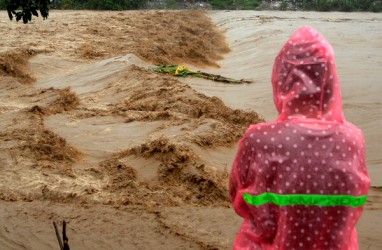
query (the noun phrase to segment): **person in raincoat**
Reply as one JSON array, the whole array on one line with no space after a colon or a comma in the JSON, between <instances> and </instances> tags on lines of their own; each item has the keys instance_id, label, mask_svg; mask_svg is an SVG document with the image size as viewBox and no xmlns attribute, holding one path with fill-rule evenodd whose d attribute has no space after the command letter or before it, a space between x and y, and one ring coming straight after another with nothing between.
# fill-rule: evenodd
<instances>
[{"instance_id":1,"label":"person in raincoat","mask_svg":"<svg viewBox=\"0 0 382 250\"><path fill-rule=\"evenodd\" d=\"M283 249L287 250L300 249L336 249L351 250L358 249L358 241L355 226L361 215L370 184L365 159L365 145L363 133L356 127L344 119L340 89L332 47L322 35L310 27L304 26L297 30L290 38L281 50L275 60L272 76L274 103L280 115L275 121L252 125L247 130L240 142L230 177L230 198L236 213L244 219L234 243L234 249Z\"/></svg>"}]
</instances>

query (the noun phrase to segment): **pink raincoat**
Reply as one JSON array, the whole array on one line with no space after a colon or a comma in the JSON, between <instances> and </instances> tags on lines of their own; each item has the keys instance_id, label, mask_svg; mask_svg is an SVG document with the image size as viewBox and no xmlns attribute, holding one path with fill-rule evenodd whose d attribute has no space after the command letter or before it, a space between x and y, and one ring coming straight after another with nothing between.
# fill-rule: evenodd
<instances>
[{"instance_id":1,"label":"pink raincoat","mask_svg":"<svg viewBox=\"0 0 382 250\"><path fill-rule=\"evenodd\" d=\"M274 64L272 78L274 101L280 116L275 121L250 126L241 140L230 177L230 197L235 210L244 220L234 244L234 249L283 249L287 250L300 249L359 249L355 226L363 210L362 205L355 207L343 205L334 206L306 205L280 205L270 202L258 206L250 204L242 197L246 194L256 196L266 193L273 193L279 195L301 194L314 195L345 195L358 197L367 195L370 183L365 162L365 143L362 131L345 120L343 115L340 88L334 58L333 49L324 37L312 28L304 26L295 32L279 53Z\"/></svg>"}]
</instances>

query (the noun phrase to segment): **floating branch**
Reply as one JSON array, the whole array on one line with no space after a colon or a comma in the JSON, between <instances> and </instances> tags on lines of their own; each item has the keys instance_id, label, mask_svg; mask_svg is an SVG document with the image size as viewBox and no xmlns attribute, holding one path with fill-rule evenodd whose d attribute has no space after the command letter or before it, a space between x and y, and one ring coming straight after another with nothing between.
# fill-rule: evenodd
<instances>
[{"instance_id":1,"label":"floating branch","mask_svg":"<svg viewBox=\"0 0 382 250\"><path fill-rule=\"evenodd\" d=\"M242 80L237 80L230 78L225 77L220 75L212 74L200 71L193 71L189 70L186 66L174 65L162 65L154 69L155 72L161 73L168 74L179 77L185 77L189 75L195 77L202 78L215 81L234 84L251 83L252 83L252 81L241 79Z\"/></svg>"}]
</instances>

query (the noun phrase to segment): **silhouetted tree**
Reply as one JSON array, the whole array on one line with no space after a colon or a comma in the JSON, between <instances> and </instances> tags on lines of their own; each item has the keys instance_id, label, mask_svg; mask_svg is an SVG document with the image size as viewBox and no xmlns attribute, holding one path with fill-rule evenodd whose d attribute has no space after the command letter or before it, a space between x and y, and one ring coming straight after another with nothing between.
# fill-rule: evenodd
<instances>
[{"instance_id":1,"label":"silhouetted tree","mask_svg":"<svg viewBox=\"0 0 382 250\"><path fill-rule=\"evenodd\" d=\"M8 14L10 20L13 20L14 16L16 17L16 21L18 21L22 19L25 24L31 21L32 19L32 15L38 17L38 11L36 10L40 10L40 13L44 20L48 18L49 14L49 7L48 9L49 0L11 0L6 3L6 7Z\"/></svg>"}]
</instances>

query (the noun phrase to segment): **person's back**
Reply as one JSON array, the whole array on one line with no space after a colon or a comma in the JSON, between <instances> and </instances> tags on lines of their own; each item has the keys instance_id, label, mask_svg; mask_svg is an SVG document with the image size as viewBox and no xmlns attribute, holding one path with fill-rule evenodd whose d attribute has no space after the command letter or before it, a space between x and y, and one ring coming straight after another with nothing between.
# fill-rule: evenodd
<instances>
[{"instance_id":1,"label":"person's back","mask_svg":"<svg viewBox=\"0 0 382 250\"><path fill-rule=\"evenodd\" d=\"M331 47L319 33L308 27L302 27L290 39L276 58L272 79L275 105L279 112L279 118L274 122L252 125L241 140L230 178L230 196L236 212L245 219L235 242L234 249L358 249L357 235L355 225L361 214L370 183L365 162L365 146L362 132L343 119L341 96Z\"/></svg>"}]
</instances>

